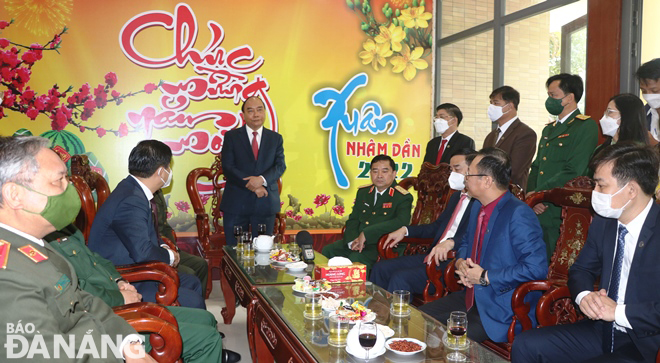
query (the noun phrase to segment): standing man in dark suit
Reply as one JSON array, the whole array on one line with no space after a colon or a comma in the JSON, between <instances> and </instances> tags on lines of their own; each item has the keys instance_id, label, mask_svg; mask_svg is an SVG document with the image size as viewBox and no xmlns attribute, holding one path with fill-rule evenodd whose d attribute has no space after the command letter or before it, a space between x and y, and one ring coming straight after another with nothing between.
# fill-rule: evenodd
<instances>
[{"instance_id":1,"label":"standing man in dark suit","mask_svg":"<svg viewBox=\"0 0 660 363\"><path fill-rule=\"evenodd\" d=\"M465 177L467 190L471 196L477 200L472 207L467 232L463 237L457 252L456 267L461 282L467 289L452 293L447 296L424 305L420 309L442 322L448 319L452 311L465 311L469 322L468 337L479 342L490 339L496 342L507 342L507 332L513 317L511 302L514 289L522 282L544 278L547 274L547 265L541 227L531 208L515 197L507 190L511 176L511 167L508 155L500 149L490 148L479 151L469 166L468 173ZM539 295L534 295L528 302L534 306ZM535 323L535 311L531 308L530 317Z\"/></svg>"},{"instance_id":2,"label":"standing man in dark suit","mask_svg":"<svg viewBox=\"0 0 660 363\"><path fill-rule=\"evenodd\" d=\"M469 197L465 188L464 181L469 162L476 153L473 149L460 149L450 160L451 173L449 177L450 188L456 190L450 198L447 206L435 222L426 225L404 226L389 234L385 245L395 247L404 237L417 238L433 238L434 242L429 253L403 256L394 259L378 261L373 268L369 279L377 285L391 292L398 290L406 290L414 294L423 294L427 279L426 266L434 260L440 269L444 269L449 262L446 254L451 250L455 250L457 246L454 241L460 241L467 228L470 214L470 208L475 199Z\"/></svg>"},{"instance_id":3,"label":"standing man in dark suit","mask_svg":"<svg viewBox=\"0 0 660 363\"><path fill-rule=\"evenodd\" d=\"M546 82L548 97L545 103L546 110L552 115L557 115L557 121L549 124L544 127L539 143L537 156L532 164L526 188L527 193L551 189L564 186L566 182L578 176L587 175L589 161L598 141L598 124L588 116L582 115L577 105L583 94L583 82L581 76L562 73L551 77ZM561 222L561 208L551 204L539 203L533 208L538 217L543 230L547 251L547 259L550 260L555 248Z\"/></svg>"},{"instance_id":4,"label":"standing man in dark suit","mask_svg":"<svg viewBox=\"0 0 660 363\"><path fill-rule=\"evenodd\" d=\"M277 182L286 169L283 145L283 139L281 135L263 127L265 119L265 106L262 100L255 96L251 96L243 102L242 110L246 125L234 130L228 131L225 135L222 153L222 164L226 182L220 208L223 212L223 222L227 245L237 245L233 232L233 227L240 224L245 232L252 225L252 233L256 236L257 224L265 224L267 228L267 234L272 234L276 214L280 209L280 200Z\"/></svg>"},{"instance_id":5,"label":"standing man in dark suit","mask_svg":"<svg viewBox=\"0 0 660 363\"><path fill-rule=\"evenodd\" d=\"M475 144L473 139L457 131L463 117L462 113L456 105L449 103L444 103L436 107L434 125L435 131L441 135L430 140L427 144L424 162L428 162L434 165L441 163L449 163L451 158L458 150L466 148L471 149L475 149Z\"/></svg>"},{"instance_id":6,"label":"standing man in dark suit","mask_svg":"<svg viewBox=\"0 0 660 363\"><path fill-rule=\"evenodd\" d=\"M510 86L503 86L494 90L490 95L490 105L488 109L488 115L491 121L497 123L498 127L489 133L485 139L483 145L484 148L491 147L496 147L506 152L509 156L511 160L512 170L512 182L518 185L522 188L526 188L531 164L536 150L536 133L519 119L517 113L520 97L519 92Z\"/></svg>"},{"instance_id":7,"label":"standing man in dark suit","mask_svg":"<svg viewBox=\"0 0 660 363\"><path fill-rule=\"evenodd\" d=\"M660 289L655 287L660 275L658 264L660 257L660 208L653 200L655 188L658 182L659 158L652 148L629 142L622 142L605 148L592 162L596 185L591 200L593 209L599 215L594 217L590 227L587 240L577 259L570 269L568 284L572 297L581 310L589 319L574 324L560 325L527 331L515 338L512 353L513 362L654 362L660 343ZM598 291L594 291L594 284L600 279Z\"/></svg>"},{"instance_id":8,"label":"standing man in dark suit","mask_svg":"<svg viewBox=\"0 0 660 363\"><path fill-rule=\"evenodd\" d=\"M140 263L155 260L177 267L180 261L180 256L178 251L169 247L158 236L153 217L151 204L154 193L171 181L172 170L170 166L172 156L171 149L165 144L156 140L143 140L130 152L128 166L130 175L120 182L97 212L91 230L88 245L90 249L117 265ZM178 299L182 306L201 308L205 308L200 281L195 276L179 271L180 285ZM159 283L149 281L134 284L145 301L154 302Z\"/></svg>"},{"instance_id":9,"label":"standing man in dark suit","mask_svg":"<svg viewBox=\"0 0 660 363\"><path fill-rule=\"evenodd\" d=\"M645 110L647 114L647 125L651 138L651 144L654 145L660 141L660 123L659 119L660 107L660 58L656 58L641 65L637 70L636 75L640 83L640 87L643 97L647 103Z\"/></svg>"}]
</instances>

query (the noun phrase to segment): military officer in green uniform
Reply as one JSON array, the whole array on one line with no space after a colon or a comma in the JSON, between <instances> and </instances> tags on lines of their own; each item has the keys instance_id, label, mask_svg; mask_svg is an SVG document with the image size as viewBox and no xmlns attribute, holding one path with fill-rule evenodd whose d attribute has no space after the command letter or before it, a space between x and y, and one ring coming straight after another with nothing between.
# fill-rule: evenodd
<instances>
[{"instance_id":1,"label":"military officer in green uniform","mask_svg":"<svg viewBox=\"0 0 660 363\"><path fill-rule=\"evenodd\" d=\"M112 307L141 301L141 297L135 288L123 279L111 261L105 259L93 252L85 244L84 235L72 224L63 229L49 234L44 238L50 245L54 249L66 258L73 266L77 275L80 287L91 294L100 298ZM240 360L238 353L222 349L222 339L216 327L217 323L213 315L205 310L193 308L168 307L177 320L183 343L182 359L186 362L215 362L232 363ZM147 351L151 350L147 343Z\"/></svg>"},{"instance_id":2,"label":"military officer in green uniform","mask_svg":"<svg viewBox=\"0 0 660 363\"><path fill-rule=\"evenodd\" d=\"M123 362L156 362L149 356L144 354L142 339L126 321L115 314L103 300L81 289L75 270L63 257L42 240L44 236L71 223L80 209L80 200L75 189L67 180L67 168L56 153L47 148L48 140L37 137L0 137L0 321L2 325L0 329L0 361L8 361L11 355L12 361L28 362L47 361L59 354L59 361ZM108 338L114 343L121 340L116 352L111 350L104 355L101 348L107 347ZM56 348L57 340L73 347L73 352ZM17 342L14 335L19 335L29 347ZM92 347L96 348L97 358L90 355ZM19 331L12 329L21 325L26 328Z\"/></svg>"},{"instance_id":3,"label":"military officer in green uniform","mask_svg":"<svg viewBox=\"0 0 660 363\"><path fill-rule=\"evenodd\" d=\"M178 271L193 275L198 277L201 283L202 292L202 296L206 297L206 291L208 280L208 265L205 259L202 257L194 255L182 250L179 250L179 263L177 267ZM157 208L157 218L155 219L157 222L157 227L159 236L167 238L176 245L176 240L174 237L173 230L167 220L167 204L162 189L155 192L153 200Z\"/></svg>"},{"instance_id":4,"label":"military officer in green uniform","mask_svg":"<svg viewBox=\"0 0 660 363\"><path fill-rule=\"evenodd\" d=\"M358 190L354 206L345 226L345 231L342 239L324 247L322 251L323 255L329 258L337 256L348 257L351 261L366 264L368 271L377 260L378 254L377 244L380 237L410 223L412 203L413 198L405 189L397 185L394 179L396 174L394 161L388 155L378 155L372 159L370 172L372 184L363 186Z\"/></svg>"},{"instance_id":5,"label":"military officer in green uniform","mask_svg":"<svg viewBox=\"0 0 660 363\"><path fill-rule=\"evenodd\" d=\"M588 116L582 115L576 105L583 95L583 83L580 76L562 73L551 77L546 82L548 96L545 105L547 111L558 118L555 122L546 125L541 135L536 158L532 164L527 186L528 194L535 191L548 190L564 186L566 182L578 176L587 175L588 169L588 163L598 141L598 124ZM551 204L539 203L534 208L544 232L544 239L546 244L548 261L554 251L559 234L559 229L561 222L561 209L557 206Z\"/></svg>"}]
</instances>

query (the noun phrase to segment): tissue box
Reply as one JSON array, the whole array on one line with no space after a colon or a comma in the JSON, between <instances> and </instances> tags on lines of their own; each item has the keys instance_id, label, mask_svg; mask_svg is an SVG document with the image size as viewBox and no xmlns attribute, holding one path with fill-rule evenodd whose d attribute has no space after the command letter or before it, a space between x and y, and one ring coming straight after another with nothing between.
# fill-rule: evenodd
<instances>
[{"instance_id":1,"label":"tissue box","mask_svg":"<svg viewBox=\"0 0 660 363\"><path fill-rule=\"evenodd\" d=\"M315 279L325 279L331 283L345 283L366 281L366 265L355 262L351 265L343 266L329 266L326 264L317 264L315 268Z\"/></svg>"}]
</instances>

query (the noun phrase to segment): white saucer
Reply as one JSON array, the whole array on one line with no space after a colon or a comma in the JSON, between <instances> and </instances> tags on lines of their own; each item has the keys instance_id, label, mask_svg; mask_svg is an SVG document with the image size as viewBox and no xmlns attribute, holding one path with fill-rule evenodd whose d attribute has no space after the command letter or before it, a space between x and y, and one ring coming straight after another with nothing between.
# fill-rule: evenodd
<instances>
[{"instance_id":1,"label":"white saucer","mask_svg":"<svg viewBox=\"0 0 660 363\"><path fill-rule=\"evenodd\" d=\"M383 355L387 351L385 347L383 347L381 351L377 352L371 351L369 353L369 359L375 358L381 356L379 355ZM350 349L348 345L347 344L346 350L348 353L357 358L361 359L365 359L367 355L363 356L358 355Z\"/></svg>"}]
</instances>

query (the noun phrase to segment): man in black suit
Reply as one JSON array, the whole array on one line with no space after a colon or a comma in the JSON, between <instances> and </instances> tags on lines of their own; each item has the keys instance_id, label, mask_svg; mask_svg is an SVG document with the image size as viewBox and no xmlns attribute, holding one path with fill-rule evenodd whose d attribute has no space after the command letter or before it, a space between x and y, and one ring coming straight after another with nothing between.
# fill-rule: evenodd
<instances>
[{"instance_id":1,"label":"man in black suit","mask_svg":"<svg viewBox=\"0 0 660 363\"><path fill-rule=\"evenodd\" d=\"M167 246L158 236L153 219L151 203L154 193L170 181L172 171L170 165L172 157L171 149L165 144L156 140L143 140L129 154L129 176L120 182L97 212L91 229L88 246L93 251L117 265L131 264L152 261L162 261L174 267L178 266L180 258L178 251ZM179 271L179 301L182 306L200 308L205 308L200 280L194 276ZM159 283L149 281L134 284L145 301L154 302Z\"/></svg>"},{"instance_id":2,"label":"man in black suit","mask_svg":"<svg viewBox=\"0 0 660 363\"><path fill-rule=\"evenodd\" d=\"M573 324L552 326L525 332L514 340L512 355L513 362L654 362L660 343L660 289L654 287L660 277L660 207L653 201L654 189L658 183L659 157L652 148L623 141L602 150L591 163L596 185L592 197L592 205L596 214L591 224L587 240L580 254L570 270L568 284L572 297L581 310L589 319ZM594 291L594 284L600 279L598 291Z\"/></svg>"},{"instance_id":3,"label":"man in black suit","mask_svg":"<svg viewBox=\"0 0 660 363\"><path fill-rule=\"evenodd\" d=\"M651 138L652 144L656 144L660 139L660 123L659 119L660 105L660 58L656 58L641 65L637 70L636 75L640 83L640 88L644 98L647 103L645 110L647 114L647 125Z\"/></svg>"},{"instance_id":4,"label":"man in black suit","mask_svg":"<svg viewBox=\"0 0 660 363\"><path fill-rule=\"evenodd\" d=\"M417 238L434 238L432 248L428 254L416 254L378 262L371 271L370 280L377 285L391 292L398 290L406 290L414 294L423 294L427 279L426 266L434 260L440 269L444 269L449 262L446 254L451 250L455 250L456 245L454 241L461 239L466 230L473 201L466 192L464 182L464 176L467 172L469 162L476 153L473 149L460 149L450 160L451 173L449 178L449 182L452 189L457 190L451 196L447 206L435 222L428 224L402 227L389 234L385 245L395 247L404 237Z\"/></svg>"},{"instance_id":5,"label":"man in black suit","mask_svg":"<svg viewBox=\"0 0 660 363\"><path fill-rule=\"evenodd\" d=\"M230 131L225 134L224 143L222 151L222 164L226 183L220 208L223 212L223 222L227 245L237 245L232 229L236 225L242 226L244 231L248 231L248 226L252 225L252 233L256 236L257 224L266 224L267 234L273 234L275 215L280 209L280 201L277 183L286 168L283 147L283 139L281 135L263 127L265 119L265 106L262 100L255 96L251 96L243 102L242 110L246 125Z\"/></svg>"},{"instance_id":6,"label":"man in black suit","mask_svg":"<svg viewBox=\"0 0 660 363\"><path fill-rule=\"evenodd\" d=\"M456 105L449 103L444 103L436 107L434 124L434 128L437 133L441 135L430 140L427 144L424 161L436 165L440 163L449 163L451 158L458 150L466 148L471 149L475 149L475 144L473 139L457 131L463 117L462 113Z\"/></svg>"}]
</instances>

